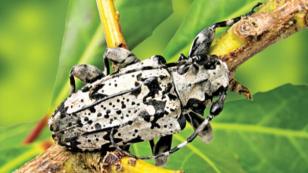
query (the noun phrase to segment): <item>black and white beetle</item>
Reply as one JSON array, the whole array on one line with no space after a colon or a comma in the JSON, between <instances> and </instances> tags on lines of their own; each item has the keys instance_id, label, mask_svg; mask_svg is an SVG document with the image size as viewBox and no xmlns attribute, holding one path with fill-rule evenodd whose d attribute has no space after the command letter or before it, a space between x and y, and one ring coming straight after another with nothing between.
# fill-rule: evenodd
<instances>
[{"instance_id":1,"label":"black and white beetle","mask_svg":"<svg viewBox=\"0 0 308 173\"><path fill-rule=\"evenodd\" d=\"M128 50L121 48L108 49L104 55L105 69L104 73L92 65L78 65L73 67L70 74L71 94L58 108L49 120L49 126L55 141L70 150L89 151L97 150L126 149L133 143L144 141L150 141L153 154L151 158L155 158L158 165L166 162L168 155L175 152L195 139L198 135L207 142L211 137L211 130L210 121L222 111L229 80L229 71L226 64L213 55L209 55L209 50L217 27L230 26L241 19L241 16L230 20L216 23L200 32L194 40L188 57L181 55L178 62L167 64L162 56L157 55L145 60L140 61ZM196 130L188 137L186 141L171 149L172 134L180 132L185 126L187 120ZM75 85L74 76L86 83L80 90L75 91ZM108 62L109 60L118 65L114 73L109 74ZM203 118L203 113L206 107L212 101L208 118ZM258 4L245 16L251 15ZM160 138L155 145L154 141L156 137ZM216 101L212 102L213 97L219 97Z\"/></svg>"}]
</instances>

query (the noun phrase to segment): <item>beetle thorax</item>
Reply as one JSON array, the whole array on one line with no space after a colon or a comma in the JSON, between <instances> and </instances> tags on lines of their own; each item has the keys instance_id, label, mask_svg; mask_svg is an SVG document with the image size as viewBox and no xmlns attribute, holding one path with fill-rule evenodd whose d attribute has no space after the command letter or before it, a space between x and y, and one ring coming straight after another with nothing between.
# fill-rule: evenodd
<instances>
[{"instance_id":1,"label":"beetle thorax","mask_svg":"<svg viewBox=\"0 0 308 173\"><path fill-rule=\"evenodd\" d=\"M200 101L204 101L208 99L207 97L212 97L218 90L223 89L228 87L229 81L229 71L227 67L226 63L222 62L222 61L215 58L215 63L209 66L202 63L193 62L189 64L186 71L182 74L175 70L174 69L172 73L175 86L178 94L183 105L186 105L190 99L196 99Z\"/></svg>"}]
</instances>

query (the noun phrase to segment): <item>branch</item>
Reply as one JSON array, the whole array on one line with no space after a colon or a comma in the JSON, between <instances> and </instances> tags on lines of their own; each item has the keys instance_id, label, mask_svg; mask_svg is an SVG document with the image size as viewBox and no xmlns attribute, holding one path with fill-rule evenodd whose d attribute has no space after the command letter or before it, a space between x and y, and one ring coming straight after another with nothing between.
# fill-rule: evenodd
<instances>
[{"instance_id":1,"label":"branch","mask_svg":"<svg viewBox=\"0 0 308 173\"><path fill-rule=\"evenodd\" d=\"M113 0L96 0L98 9L99 10L100 18L103 24L104 31L107 45L107 47L112 48L120 47L127 48L127 46L123 35L121 29L119 21L119 14L117 10L116 12L115 6Z\"/></svg>"},{"instance_id":2,"label":"branch","mask_svg":"<svg viewBox=\"0 0 308 173\"><path fill-rule=\"evenodd\" d=\"M44 153L36 157L36 158L24 165L20 169L15 172L18 173L56 173L64 172L73 173L77 173L81 172L86 173L97 173L101 172L108 173L108 172L113 173L121 172L122 173L145 173L143 172L152 173L156 172L163 173L182 173L179 171L173 171L158 167L152 165L142 160L137 160L133 158L123 156L121 153L115 153L117 152L109 153L121 159L119 160L113 160L113 164L107 165L103 164L103 157L99 152L93 153L88 152L80 153L73 153L64 149L64 148L58 145L53 145Z\"/></svg>"},{"instance_id":3,"label":"branch","mask_svg":"<svg viewBox=\"0 0 308 173\"><path fill-rule=\"evenodd\" d=\"M243 95L248 99L253 98L248 88L242 85L234 78L234 74L237 68L255 54L261 51L270 45L283 38L285 38L302 29L307 27L308 23L308 0L268 0L257 12L250 16L243 18L238 22L228 29L226 33L212 45L211 53L216 55L226 62L231 72L229 89Z\"/></svg>"},{"instance_id":4,"label":"branch","mask_svg":"<svg viewBox=\"0 0 308 173\"><path fill-rule=\"evenodd\" d=\"M269 0L266 4L250 17L244 18L230 28L212 47L211 53L217 55L227 63L231 72L235 72L238 66L246 61L255 54L277 41L290 35L308 26L308 0ZM115 152L109 153L112 156L118 156L119 160L116 159L113 164L107 165L103 164L104 157L99 153L72 153L55 144L44 153L20 168L17 172L49 172L53 173L58 172L123 172L163 172L168 173L172 171L153 166L141 160L136 160ZM104 24L105 33L108 47L127 47L118 22L118 15L115 10L112 0L97 0L101 18ZM243 87L232 78L233 89L244 94L249 98L249 90L243 92Z\"/></svg>"},{"instance_id":5,"label":"branch","mask_svg":"<svg viewBox=\"0 0 308 173\"><path fill-rule=\"evenodd\" d=\"M270 0L260 8L257 12L250 16L242 19L231 27L212 47L212 53L218 56L227 62L228 66L231 71L235 71L237 67L246 61L255 54L261 51L270 45L283 38L285 38L302 29L308 26L308 0Z\"/></svg>"}]
</instances>

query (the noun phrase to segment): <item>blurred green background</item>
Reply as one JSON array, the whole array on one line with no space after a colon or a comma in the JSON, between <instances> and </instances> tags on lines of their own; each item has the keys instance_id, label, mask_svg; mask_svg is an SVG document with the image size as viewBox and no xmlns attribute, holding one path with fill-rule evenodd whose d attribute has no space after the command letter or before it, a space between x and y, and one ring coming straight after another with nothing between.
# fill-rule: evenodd
<instances>
[{"instance_id":1,"label":"blurred green background","mask_svg":"<svg viewBox=\"0 0 308 173\"><path fill-rule=\"evenodd\" d=\"M66 87L69 68L74 64L82 62L89 62L102 67L101 56L104 49L102 30L99 25L98 14L95 5L95 1L71 1L55 0L51 1L43 0L8 1L0 0L0 7L0 130L4 133L8 127L12 127L18 124L35 124L49 109L56 106L56 100L62 100L61 90L64 94L68 94ZM152 0L147 1L137 0L126 1L120 0L116 2L120 9L123 30L129 46L138 57L145 58L155 54L163 54L167 59L178 54L170 48L176 47L179 51L191 42L195 34L202 28L214 22L236 16L248 11L257 1L234 0L230 1L224 0L215 1L189 0L156 1ZM284 40L278 42L255 56L238 69L236 77L254 93L272 90L287 83L304 85L308 84L308 72L307 68L308 60L308 51L307 47L308 39L308 31L299 32ZM228 101L243 99L235 94L230 94ZM23 133L25 135L30 128L29 126ZM3 139L8 138L5 134ZM18 138L22 138L21 134Z\"/></svg>"}]
</instances>

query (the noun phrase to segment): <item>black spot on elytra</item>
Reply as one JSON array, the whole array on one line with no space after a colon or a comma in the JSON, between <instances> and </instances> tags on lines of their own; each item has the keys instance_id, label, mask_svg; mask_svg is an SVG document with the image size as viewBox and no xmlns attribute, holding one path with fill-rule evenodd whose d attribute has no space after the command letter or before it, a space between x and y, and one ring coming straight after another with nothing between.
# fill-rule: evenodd
<instances>
[{"instance_id":1,"label":"black spot on elytra","mask_svg":"<svg viewBox=\"0 0 308 173\"><path fill-rule=\"evenodd\" d=\"M164 95L170 92L172 88L173 84L172 86L172 83L168 83L165 89L162 93L162 95Z\"/></svg>"},{"instance_id":2,"label":"black spot on elytra","mask_svg":"<svg viewBox=\"0 0 308 173\"><path fill-rule=\"evenodd\" d=\"M121 105L122 110L123 109L127 107L126 106L122 100Z\"/></svg>"},{"instance_id":3,"label":"black spot on elytra","mask_svg":"<svg viewBox=\"0 0 308 173\"><path fill-rule=\"evenodd\" d=\"M143 101L146 101L147 98L150 97L154 98L156 94L158 94L161 89L161 88L158 81L157 77L153 77L146 79L144 82L144 84L148 87L149 91L149 92L143 99Z\"/></svg>"},{"instance_id":4,"label":"black spot on elytra","mask_svg":"<svg viewBox=\"0 0 308 173\"><path fill-rule=\"evenodd\" d=\"M101 117L102 115L102 113L98 113L97 116L97 117Z\"/></svg>"},{"instance_id":5,"label":"black spot on elytra","mask_svg":"<svg viewBox=\"0 0 308 173\"><path fill-rule=\"evenodd\" d=\"M96 85L90 90L89 96L90 94L90 98L93 94L97 93L97 91L103 87L104 87L104 84L100 83Z\"/></svg>"},{"instance_id":6,"label":"black spot on elytra","mask_svg":"<svg viewBox=\"0 0 308 173\"><path fill-rule=\"evenodd\" d=\"M137 86L132 90L130 94L135 96L136 98L141 92L141 86L139 86L141 85Z\"/></svg>"},{"instance_id":7,"label":"black spot on elytra","mask_svg":"<svg viewBox=\"0 0 308 173\"><path fill-rule=\"evenodd\" d=\"M98 123L95 124L95 129L98 130L102 129L101 128L101 125Z\"/></svg>"},{"instance_id":8,"label":"black spot on elytra","mask_svg":"<svg viewBox=\"0 0 308 173\"><path fill-rule=\"evenodd\" d=\"M176 100L177 98L177 96L171 93L169 93L168 96L170 100Z\"/></svg>"},{"instance_id":9,"label":"black spot on elytra","mask_svg":"<svg viewBox=\"0 0 308 173\"><path fill-rule=\"evenodd\" d=\"M138 81L141 81L141 78L142 74L140 72L136 77Z\"/></svg>"},{"instance_id":10,"label":"black spot on elytra","mask_svg":"<svg viewBox=\"0 0 308 173\"><path fill-rule=\"evenodd\" d=\"M80 119L78 119L76 123L78 127L82 127L83 125Z\"/></svg>"},{"instance_id":11,"label":"black spot on elytra","mask_svg":"<svg viewBox=\"0 0 308 173\"><path fill-rule=\"evenodd\" d=\"M163 117L166 112L165 111L166 101L152 100L151 100L146 103L146 104L151 105L153 106L155 110L154 117L153 121L151 121L151 128L157 127L158 129L160 126L157 122L159 119Z\"/></svg>"},{"instance_id":12,"label":"black spot on elytra","mask_svg":"<svg viewBox=\"0 0 308 173\"><path fill-rule=\"evenodd\" d=\"M150 122L151 115L146 111L141 111L138 116L142 117L145 121Z\"/></svg>"},{"instance_id":13,"label":"black spot on elytra","mask_svg":"<svg viewBox=\"0 0 308 173\"><path fill-rule=\"evenodd\" d=\"M117 110L116 112L117 114L121 114L121 110Z\"/></svg>"},{"instance_id":14,"label":"black spot on elytra","mask_svg":"<svg viewBox=\"0 0 308 173\"><path fill-rule=\"evenodd\" d=\"M91 113L95 113L96 112L96 108L95 110L94 106L90 107L89 109Z\"/></svg>"}]
</instances>

